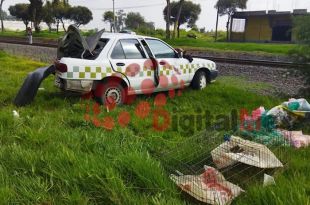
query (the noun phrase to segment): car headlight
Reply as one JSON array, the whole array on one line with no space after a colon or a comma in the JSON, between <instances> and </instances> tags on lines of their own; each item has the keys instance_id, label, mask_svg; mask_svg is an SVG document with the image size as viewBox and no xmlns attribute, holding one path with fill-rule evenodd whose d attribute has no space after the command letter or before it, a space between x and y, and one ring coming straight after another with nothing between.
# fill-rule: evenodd
<instances>
[{"instance_id":1,"label":"car headlight","mask_svg":"<svg viewBox=\"0 0 310 205\"><path fill-rule=\"evenodd\" d=\"M212 65L212 67L215 71L217 67L216 65L217 64L213 62Z\"/></svg>"}]
</instances>

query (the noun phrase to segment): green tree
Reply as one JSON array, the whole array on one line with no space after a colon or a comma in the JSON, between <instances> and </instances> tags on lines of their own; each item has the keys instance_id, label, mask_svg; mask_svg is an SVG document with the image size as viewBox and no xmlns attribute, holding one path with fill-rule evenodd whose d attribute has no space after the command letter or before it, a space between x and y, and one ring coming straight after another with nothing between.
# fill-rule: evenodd
<instances>
[{"instance_id":1,"label":"green tree","mask_svg":"<svg viewBox=\"0 0 310 205\"><path fill-rule=\"evenodd\" d=\"M0 15L4 16L3 17L3 20L9 20L7 21L16 20L16 18L11 15L9 15L6 11L2 11Z\"/></svg>"},{"instance_id":2,"label":"green tree","mask_svg":"<svg viewBox=\"0 0 310 205\"><path fill-rule=\"evenodd\" d=\"M31 19L34 24L35 31L38 32L40 31L40 26L39 26L43 18L43 1L41 0L29 0L30 2L29 10L29 14Z\"/></svg>"},{"instance_id":3,"label":"green tree","mask_svg":"<svg viewBox=\"0 0 310 205\"><path fill-rule=\"evenodd\" d=\"M180 30L180 26L184 24L187 24L187 27L192 28L195 26L196 22L198 19L201 12L201 8L199 4L194 4L193 2L189 1L184 1L183 4L183 9L181 9L180 17L179 18L178 22L171 22L171 24L173 23L177 23L178 38L179 36ZM179 9L180 6L179 2L172 2L171 5L171 16L175 19L176 19L180 10ZM167 11L167 7L164 8L164 13L165 19L167 19L166 15Z\"/></svg>"},{"instance_id":4,"label":"green tree","mask_svg":"<svg viewBox=\"0 0 310 205\"><path fill-rule=\"evenodd\" d=\"M1 14L3 18L3 20L6 20L10 18L7 13L6 11L1 11L1 12L0 16Z\"/></svg>"},{"instance_id":5,"label":"green tree","mask_svg":"<svg viewBox=\"0 0 310 205\"><path fill-rule=\"evenodd\" d=\"M10 14L18 19L22 20L26 27L26 30L31 20L29 13L29 4L17 4L13 6L8 7L10 8L9 9Z\"/></svg>"},{"instance_id":6,"label":"green tree","mask_svg":"<svg viewBox=\"0 0 310 205\"><path fill-rule=\"evenodd\" d=\"M294 28L293 29L296 34L296 38L298 43L301 47L306 47L310 48L310 16L297 16L299 17L295 17L293 21ZM310 62L310 51L308 48L308 51L304 57L306 58L300 59L304 62Z\"/></svg>"},{"instance_id":7,"label":"green tree","mask_svg":"<svg viewBox=\"0 0 310 205\"><path fill-rule=\"evenodd\" d=\"M144 26L146 22L145 21L144 17L143 16L142 17L140 13L136 12L131 12L129 13L128 13L126 18L125 20L125 24L127 28L134 29L139 29L140 27Z\"/></svg>"},{"instance_id":8,"label":"green tree","mask_svg":"<svg viewBox=\"0 0 310 205\"><path fill-rule=\"evenodd\" d=\"M2 10L4 0L0 0L0 13L1 27L1 31L4 32L4 23L3 22L4 18L4 14L3 9Z\"/></svg>"},{"instance_id":9,"label":"green tree","mask_svg":"<svg viewBox=\"0 0 310 205\"><path fill-rule=\"evenodd\" d=\"M236 9L246 9L247 7L247 1L249 0L218 0L215 6L218 10L219 15L224 16L222 15L227 15L228 17L227 23L226 26L227 32L226 30L227 36L227 41L229 41L230 40L229 35L230 37L229 32L230 28L229 27L233 14L238 10Z\"/></svg>"},{"instance_id":10,"label":"green tree","mask_svg":"<svg viewBox=\"0 0 310 205\"><path fill-rule=\"evenodd\" d=\"M103 20L104 22L108 22L110 25L110 31L111 33L113 29L114 19L114 13L111 11L106 11L103 15Z\"/></svg>"},{"instance_id":11,"label":"green tree","mask_svg":"<svg viewBox=\"0 0 310 205\"><path fill-rule=\"evenodd\" d=\"M77 7L72 7L68 9L68 18L74 22L78 27L81 25L85 25L89 23L92 19L93 20L92 12L86 7L80 6L75 6Z\"/></svg>"},{"instance_id":12,"label":"green tree","mask_svg":"<svg viewBox=\"0 0 310 205\"><path fill-rule=\"evenodd\" d=\"M145 22L144 27L150 30L154 30L155 32L155 23L153 22Z\"/></svg>"},{"instance_id":13,"label":"green tree","mask_svg":"<svg viewBox=\"0 0 310 205\"><path fill-rule=\"evenodd\" d=\"M174 24L174 28L172 38L175 38L176 33L178 28L179 28L179 24L181 13L183 8L184 0L180 0L178 6L178 10L177 14L175 18Z\"/></svg>"},{"instance_id":14,"label":"green tree","mask_svg":"<svg viewBox=\"0 0 310 205\"><path fill-rule=\"evenodd\" d=\"M70 5L69 5L68 1L64 0L53 0L52 4L55 17L56 21L56 25L57 33L59 32L59 24L62 23L63 30L66 31L65 24L64 25L64 20L69 18L68 11L70 9Z\"/></svg>"},{"instance_id":15,"label":"green tree","mask_svg":"<svg viewBox=\"0 0 310 205\"><path fill-rule=\"evenodd\" d=\"M52 4L50 1L47 1L43 8L43 21L45 22L49 29L49 32L51 32L52 28L52 24L55 23L55 17Z\"/></svg>"},{"instance_id":16,"label":"green tree","mask_svg":"<svg viewBox=\"0 0 310 205\"><path fill-rule=\"evenodd\" d=\"M126 17L126 13L124 13L124 10L119 10L118 12L117 10L116 17L116 27L117 31L121 31L123 29Z\"/></svg>"}]
</instances>

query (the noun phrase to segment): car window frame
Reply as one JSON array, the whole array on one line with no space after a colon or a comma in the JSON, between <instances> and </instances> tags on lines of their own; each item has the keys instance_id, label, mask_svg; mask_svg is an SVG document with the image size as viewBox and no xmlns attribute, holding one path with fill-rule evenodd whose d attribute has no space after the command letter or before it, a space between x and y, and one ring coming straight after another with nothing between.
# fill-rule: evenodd
<instances>
[{"instance_id":1,"label":"car window frame","mask_svg":"<svg viewBox=\"0 0 310 205\"><path fill-rule=\"evenodd\" d=\"M109 54L109 58L112 60L145 60L149 58L149 56L147 52L145 50L142 44L141 43L140 39L136 38L119 38L118 40L117 38ZM136 40L140 45L142 49L142 51L144 54L145 58L127 58L126 54L121 41L123 40ZM125 58L123 59L118 59L112 58L112 54L118 42L120 42ZM141 55L143 56L142 53Z\"/></svg>"},{"instance_id":2,"label":"car window frame","mask_svg":"<svg viewBox=\"0 0 310 205\"><path fill-rule=\"evenodd\" d=\"M178 54L174 48L167 43L159 39L153 38L144 38L145 41L147 45L152 53L152 55L155 56L153 57L157 59L157 58L152 49L149 45L147 41L148 40L155 40L161 42L170 48L174 51L175 57L173 58L162 58L165 59L178 59L180 58Z\"/></svg>"},{"instance_id":3,"label":"car window frame","mask_svg":"<svg viewBox=\"0 0 310 205\"><path fill-rule=\"evenodd\" d=\"M117 40L114 45L113 44L109 57L111 58L109 59L116 60L121 60L126 59L126 56L124 50L120 41L121 40ZM114 50L116 47L118 43L120 43L122 50L122 52L125 58L121 59L123 58L113 58L112 55L114 51Z\"/></svg>"}]
</instances>

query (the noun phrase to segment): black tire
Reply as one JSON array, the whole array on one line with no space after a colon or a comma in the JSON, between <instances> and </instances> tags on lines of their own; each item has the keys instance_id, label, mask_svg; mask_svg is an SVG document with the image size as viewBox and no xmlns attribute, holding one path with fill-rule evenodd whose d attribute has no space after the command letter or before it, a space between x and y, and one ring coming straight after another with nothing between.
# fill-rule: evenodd
<instances>
[{"instance_id":1,"label":"black tire","mask_svg":"<svg viewBox=\"0 0 310 205\"><path fill-rule=\"evenodd\" d=\"M95 100L99 103L103 105L107 105L111 104L122 105L126 102L126 99L127 97L125 88L118 82L114 81L110 81L112 82L103 82L98 84L95 91L94 90L95 96Z\"/></svg>"},{"instance_id":2,"label":"black tire","mask_svg":"<svg viewBox=\"0 0 310 205\"><path fill-rule=\"evenodd\" d=\"M191 86L193 89L198 90L202 90L206 87L208 83L208 79L207 74L203 71L201 70L197 72L196 73L192 81Z\"/></svg>"}]
</instances>

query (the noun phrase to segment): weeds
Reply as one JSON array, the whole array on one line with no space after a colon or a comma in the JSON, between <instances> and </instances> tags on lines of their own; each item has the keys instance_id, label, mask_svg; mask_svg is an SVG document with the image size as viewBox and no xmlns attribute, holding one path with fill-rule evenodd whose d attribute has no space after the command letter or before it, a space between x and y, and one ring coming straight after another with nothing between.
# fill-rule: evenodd
<instances>
[{"instance_id":1,"label":"weeds","mask_svg":"<svg viewBox=\"0 0 310 205\"><path fill-rule=\"evenodd\" d=\"M191 136L170 129L165 132L157 132L152 129L152 120L150 116L145 120L134 118L127 128L116 127L113 131L107 131L84 121L83 116L85 111L79 97L64 95L53 86L53 77L48 78L42 85L46 90L40 90L33 104L22 108L17 108L11 104L27 73L43 64L22 58L10 56L0 51L0 66L1 70L0 87L0 198L1 204L173 204L179 204L192 203L183 198L178 190L168 177L170 173L162 166L162 162L157 158L158 154L169 150L173 144L183 142ZM245 80L230 78L228 84L227 79L223 78L202 91L185 90L180 97L169 99L166 109L170 112L175 111L195 112L197 107L211 111L215 114L229 114L231 110L244 108L251 110L261 105L271 108L284 100L260 95L246 89L245 85L251 85ZM310 181L308 176L310 165L308 161L310 150L305 149L300 151L292 150L288 168L281 175L276 177L277 185L263 190L260 186L254 187L238 199L237 204L309 204ZM102 115L109 115L116 119L116 113L124 109L133 114L135 105L121 107L110 113L103 111ZM153 102L153 97L139 96L137 101L144 101ZM21 117L14 120L12 110L17 110ZM258 85L255 89L265 88L265 85ZM197 146L190 146L194 151ZM199 132L195 129L192 134Z\"/></svg>"}]
</instances>

